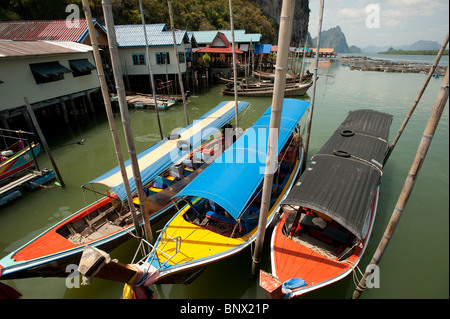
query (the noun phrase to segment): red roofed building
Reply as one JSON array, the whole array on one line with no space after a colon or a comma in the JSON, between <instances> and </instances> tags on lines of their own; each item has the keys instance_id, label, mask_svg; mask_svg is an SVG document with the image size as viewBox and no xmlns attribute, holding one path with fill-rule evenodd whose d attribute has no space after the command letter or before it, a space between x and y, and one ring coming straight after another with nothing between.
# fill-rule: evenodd
<instances>
[{"instance_id":1,"label":"red roofed building","mask_svg":"<svg viewBox=\"0 0 450 319\"><path fill-rule=\"evenodd\" d=\"M0 39L4 40L27 41L65 41L76 42L88 45L91 44L88 32L88 28L86 19L71 20L67 20L42 20L20 21L16 21L0 22ZM106 48L108 45L105 28L99 24L95 19L94 21L94 26L96 30L97 39L100 47Z\"/></svg>"},{"instance_id":2,"label":"red roofed building","mask_svg":"<svg viewBox=\"0 0 450 319\"><path fill-rule=\"evenodd\" d=\"M197 55L199 57L199 61L201 61L202 55L206 53L210 55L212 64L216 66L222 65L227 67L232 60L232 52L233 54L232 44L228 40L226 36L221 32L217 32L217 34L209 47L198 49L194 51ZM235 50L236 54L243 54L244 52L236 48Z\"/></svg>"},{"instance_id":3,"label":"red roofed building","mask_svg":"<svg viewBox=\"0 0 450 319\"><path fill-rule=\"evenodd\" d=\"M338 54L334 53L334 48L319 48L319 57L332 57L337 55ZM317 50L317 48L312 48L313 54L314 55L316 54Z\"/></svg>"}]
</instances>

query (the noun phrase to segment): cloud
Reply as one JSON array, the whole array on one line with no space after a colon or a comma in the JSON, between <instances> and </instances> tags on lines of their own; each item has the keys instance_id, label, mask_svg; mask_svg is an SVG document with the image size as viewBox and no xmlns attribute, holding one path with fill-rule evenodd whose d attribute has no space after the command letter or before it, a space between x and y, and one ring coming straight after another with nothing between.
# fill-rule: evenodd
<instances>
[{"instance_id":1,"label":"cloud","mask_svg":"<svg viewBox=\"0 0 450 319\"><path fill-rule=\"evenodd\" d=\"M325 1L322 31L339 25L346 36L348 44L354 44L358 46L371 45L389 45L397 43L409 44L419 40L438 40L448 32L449 18L448 14L449 8L448 0L356 0L351 1L345 0ZM370 13L366 11L366 5L379 4L380 12L380 27L368 29L366 25L366 19ZM319 0L311 0L308 5L311 10L309 29L312 37L317 36Z\"/></svg>"},{"instance_id":2,"label":"cloud","mask_svg":"<svg viewBox=\"0 0 450 319\"><path fill-rule=\"evenodd\" d=\"M340 18L359 19L364 19L365 15L366 15L365 10L365 8L345 8L338 10L338 13L337 13Z\"/></svg>"}]
</instances>

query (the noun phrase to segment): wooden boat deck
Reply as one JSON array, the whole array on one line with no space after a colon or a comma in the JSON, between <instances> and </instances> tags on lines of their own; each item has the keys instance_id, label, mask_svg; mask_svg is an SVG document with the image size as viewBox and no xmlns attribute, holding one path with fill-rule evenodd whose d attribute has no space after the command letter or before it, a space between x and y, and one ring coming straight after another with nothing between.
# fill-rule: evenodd
<instances>
[{"instance_id":1,"label":"wooden boat deck","mask_svg":"<svg viewBox=\"0 0 450 319\"><path fill-rule=\"evenodd\" d=\"M295 240L291 240L281 233L284 222L278 225L275 230L277 233L277 245L274 249L274 262L276 271L276 275L281 282L285 281L292 278L300 278L306 281L309 286L315 285L334 277L338 276L351 266L354 262L356 258L350 258L344 261L336 261L335 253L331 251L322 244L315 246L319 240L315 240L307 234L302 236L308 236L308 245L302 245L306 238L302 238ZM296 265L294 274L292 265Z\"/></svg>"}]
</instances>

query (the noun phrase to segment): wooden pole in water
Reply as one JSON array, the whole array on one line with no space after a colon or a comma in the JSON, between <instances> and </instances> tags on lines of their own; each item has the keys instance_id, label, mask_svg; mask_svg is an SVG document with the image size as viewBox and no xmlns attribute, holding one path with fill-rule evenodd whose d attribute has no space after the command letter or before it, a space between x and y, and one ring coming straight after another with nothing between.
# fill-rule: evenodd
<instances>
[{"instance_id":1,"label":"wooden pole in water","mask_svg":"<svg viewBox=\"0 0 450 319\"><path fill-rule=\"evenodd\" d=\"M383 236L375 253L369 265L378 265L391 239L398 224L413 188L430 145L445 106L449 96L449 68L447 67L446 73L437 97L436 99L417 151L408 175L390 220ZM372 272L367 270L358 284L352 296L353 299L358 299L366 287L367 278Z\"/></svg>"},{"instance_id":2,"label":"wooden pole in water","mask_svg":"<svg viewBox=\"0 0 450 319\"><path fill-rule=\"evenodd\" d=\"M286 82L286 76L288 65L289 46L292 32L293 18L293 14L295 7L295 0L283 0L280 21L278 50L275 72L275 78L270 123L269 136L262 196L260 214L255 249L252 257L253 261L252 266L252 274L255 275L259 267L267 223L267 219L270 203L273 180L273 176L277 167L278 142L278 138L281 119Z\"/></svg>"},{"instance_id":3,"label":"wooden pole in water","mask_svg":"<svg viewBox=\"0 0 450 319\"><path fill-rule=\"evenodd\" d=\"M55 161L48 146L45 138L40 128L39 124L32 108L26 96L24 99L28 112L33 123L38 134L42 144L46 152L49 157L56 175L61 186L62 187L66 186L65 185L65 184L60 173ZM30 144L30 149L33 154L33 150Z\"/></svg>"},{"instance_id":4,"label":"wooden pole in water","mask_svg":"<svg viewBox=\"0 0 450 319\"><path fill-rule=\"evenodd\" d=\"M308 155L309 145L311 130L313 113L315 101L315 96L317 80L318 64L319 58L320 42L323 16L324 0L320 0L319 15L319 23L317 41L316 50L315 63L314 80L312 89L313 93L310 106L310 111L308 117L307 123L308 126L305 138L304 146L303 169L305 169Z\"/></svg>"},{"instance_id":5,"label":"wooden pole in water","mask_svg":"<svg viewBox=\"0 0 450 319\"><path fill-rule=\"evenodd\" d=\"M442 55L449 41L449 33L447 33L446 37L443 43L427 76L424 83L415 100L409 112L397 134L397 135L390 146L384 161L385 165L395 146L402 134L413 113L423 94L431 78L434 73Z\"/></svg>"},{"instance_id":6,"label":"wooden pole in water","mask_svg":"<svg viewBox=\"0 0 450 319\"><path fill-rule=\"evenodd\" d=\"M149 243L153 243L153 236L150 224L148 209L145 204L146 196L142 185L141 176L138 163L132 134L130 126L130 122L124 86L122 73L118 51L113 18L111 0L102 0L102 4L106 25L108 41L111 57L111 61L114 73L119 104L126 142L130 159L132 171L135 180L136 190L140 204L141 211L144 222L144 227L146 238Z\"/></svg>"},{"instance_id":7,"label":"wooden pole in water","mask_svg":"<svg viewBox=\"0 0 450 319\"><path fill-rule=\"evenodd\" d=\"M142 20L144 36L146 47L145 45L146 51L146 59L148 67L149 74L151 86L152 86L152 91L154 99L155 107L157 118L158 125L160 134L161 140L164 138L163 136L160 119L155 86L154 79L152 71L152 68L150 55L146 30L146 26L145 21L142 0L139 0L140 10Z\"/></svg>"},{"instance_id":8,"label":"wooden pole in water","mask_svg":"<svg viewBox=\"0 0 450 319\"><path fill-rule=\"evenodd\" d=\"M188 115L186 98L184 90L183 80L182 78L179 60L178 56L178 52L176 40L174 24L173 19L173 12L171 2L172 1L168 0L169 13L173 39L174 52L177 66L178 75L178 79L182 96L184 109L185 117L186 121L186 125L189 125L189 119Z\"/></svg>"},{"instance_id":9,"label":"wooden pole in water","mask_svg":"<svg viewBox=\"0 0 450 319\"><path fill-rule=\"evenodd\" d=\"M302 64L300 74L300 78L299 83L302 83L303 79L304 65L306 52L307 38L306 36L305 43L303 49Z\"/></svg>"},{"instance_id":10,"label":"wooden pole in water","mask_svg":"<svg viewBox=\"0 0 450 319\"><path fill-rule=\"evenodd\" d=\"M90 35L91 45L93 48L94 57L103 98L106 112L114 146L117 160L119 165L127 197L128 204L130 212L131 212L137 236L142 238L142 233L137 216L129 184L127 173L125 167L116 126L111 106L110 96L109 98L108 88L102 64L97 38L95 34L95 30L88 0L82 0L83 8L88 25L89 35Z\"/></svg>"},{"instance_id":11,"label":"wooden pole in water","mask_svg":"<svg viewBox=\"0 0 450 319\"><path fill-rule=\"evenodd\" d=\"M236 138L238 138L238 133L239 121L238 112L239 114L238 108L237 75L237 67L236 50L234 28L234 20L232 4L232 0L229 0L230 22L231 29L232 45L233 70L234 76L234 86L235 108L235 126Z\"/></svg>"}]
</instances>

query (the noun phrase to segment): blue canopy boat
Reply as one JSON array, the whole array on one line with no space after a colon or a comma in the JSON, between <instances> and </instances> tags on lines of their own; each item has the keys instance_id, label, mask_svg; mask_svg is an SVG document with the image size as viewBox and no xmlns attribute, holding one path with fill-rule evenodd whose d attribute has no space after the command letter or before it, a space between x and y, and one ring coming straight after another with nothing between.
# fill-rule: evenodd
<instances>
[{"instance_id":1,"label":"blue canopy boat","mask_svg":"<svg viewBox=\"0 0 450 319\"><path fill-rule=\"evenodd\" d=\"M230 147L220 156L198 177L180 192L174 199L184 203L180 210L165 226L157 240L151 253L132 266L141 267L151 280L145 279L147 285L153 283L186 283L191 281L200 270L211 263L237 253L249 246L256 239L265 167L271 111L270 107L253 126L249 129ZM280 203L292 186L300 170L303 154L303 149L299 129L299 122L309 106L309 102L292 99L284 99L278 144L278 156L267 225L273 220Z\"/></svg>"},{"instance_id":2,"label":"blue canopy boat","mask_svg":"<svg viewBox=\"0 0 450 319\"><path fill-rule=\"evenodd\" d=\"M132 237L130 233L134 231L134 225L128 206L120 168L117 167L81 187L86 188L95 184L101 184L108 187L108 195L66 218L23 246L9 254L0 260L0 279L20 278L42 276L63 277L67 276L65 269L68 264L77 264L86 244L108 251ZM155 221L164 216L174 204L169 200L200 173L209 163L205 160L196 160L195 156L200 153L205 154L204 159L208 156L216 156L222 152L225 145L223 139L219 138L202 146L206 142L235 116L235 101L221 103L186 127L176 132L138 155L138 159L144 191L147 195L146 204L150 208L150 221ZM131 192L135 194L136 188L130 162L128 160L125 164L128 175ZM239 113L250 104L246 102L238 102ZM138 214L140 204L136 195L133 200L137 206Z\"/></svg>"}]
</instances>

